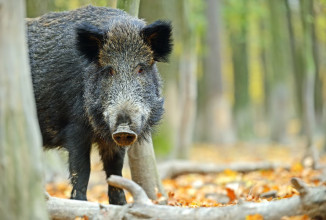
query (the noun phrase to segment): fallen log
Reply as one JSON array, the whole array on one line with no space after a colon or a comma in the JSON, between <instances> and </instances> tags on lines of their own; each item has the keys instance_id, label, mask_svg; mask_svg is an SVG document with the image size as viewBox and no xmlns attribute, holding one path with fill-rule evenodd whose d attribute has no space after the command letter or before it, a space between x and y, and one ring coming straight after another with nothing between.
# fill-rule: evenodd
<instances>
[{"instance_id":1,"label":"fallen log","mask_svg":"<svg viewBox=\"0 0 326 220\"><path fill-rule=\"evenodd\" d=\"M271 170L280 167L287 169L291 167L286 164L267 162L242 162L232 163L228 165L222 164L222 165L211 163L199 163L188 161L177 160L175 161L169 161L158 165L158 169L161 177L161 179L167 179L174 178L180 175L192 173L200 173L204 174L213 173L218 173L222 172L227 169L239 172L249 172L259 170Z\"/></svg>"},{"instance_id":2,"label":"fallen log","mask_svg":"<svg viewBox=\"0 0 326 220\"><path fill-rule=\"evenodd\" d=\"M108 180L109 184L128 190L134 198L134 203L122 206L112 205L104 205L92 202L71 200L49 197L47 203L48 210L52 219L74 219L77 217L88 217L88 219L115 219L119 220L136 219L199 219L216 219L231 220L244 219L249 215L259 214L263 216L265 220L272 220L280 219L284 216L293 216L306 214L315 219L326 219L326 186L312 187L308 187L299 179L293 177L292 183L296 189L300 192L300 196L295 196L290 198L267 202L258 203L248 202L240 202L239 204L231 206L207 208L186 208L152 204L143 190L133 181L116 176L111 176Z\"/></svg>"}]
</instances>

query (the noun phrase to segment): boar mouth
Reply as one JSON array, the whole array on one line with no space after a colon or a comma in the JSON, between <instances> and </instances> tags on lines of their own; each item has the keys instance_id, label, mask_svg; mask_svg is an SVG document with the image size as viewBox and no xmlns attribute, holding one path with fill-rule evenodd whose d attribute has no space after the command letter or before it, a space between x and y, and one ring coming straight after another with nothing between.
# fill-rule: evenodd
<instances>
[{"instance_id":1,"label":"boar mouth","mask_svg":"<svg viewBox=\"0 0 326 220\"><path fill-rule=\"evenodd\" d=\"M112 138L117 145L120 146L129 146L133 144L137 139L137 134L133 131L132 131L128 125L119 125L115 132L112 134Z\"/></svg>"}]
</instances>

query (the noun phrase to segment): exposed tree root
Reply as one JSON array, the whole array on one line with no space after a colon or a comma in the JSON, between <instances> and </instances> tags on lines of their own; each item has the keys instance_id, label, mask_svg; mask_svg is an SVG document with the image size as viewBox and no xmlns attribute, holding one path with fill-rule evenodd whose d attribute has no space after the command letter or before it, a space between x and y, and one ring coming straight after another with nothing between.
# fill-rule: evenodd
<instances>
[{"instance_id":1,"label":"exposed tree root","mask_svg":"<svg viewBox=\"0 0 326 220\"><path fill-rule=\"evenodd\" d=\"M319 153L317 149L314 145L311 144L307 146L304 154L302 159L302 163L304 166L305 167L316 169L318 169L320 168L319 157Z\"/></svg>"},{"instance_id":2,"label":"exposed tree root","mask_svg":"<svg viewBox=\"0 0 326 220\"><path fill-rule=\"evenodd\" d=\"M227 169L230 169L234 171L243 172L249 172L257 170L269 170L274 169L278 167L283 167L289 170L290 166L289 165L277 163L265 162L253 162L255 163L250 162L232 163L228 165L222 165L210 163L199 163L188 161L182 161L178 160L176 161L170 161L159 165L158 167L160 175L162 179L174 178L175 177L183 174L194 173L218 173L222 172Z\"/></svg>"},{"instance_id":3,"label":"exposed tree root","mask_svg":"<svg viewBox=\"0 0 326 220\"><path fill-rule=\"evenodd\" d=\"M108 180L109 185L110 185L128 190L132 195L134 200L134 203L141 204L148 204L146 205L152 204L150 200L147 196L145 192L139 185L134 182L129 180L130 179L123 178L119 176L112 175Z\"/></svg>"},{"instance_id":4,"label":"exposed tree root","mask_svg":"<svg viewBox=\"0 0 326 220\"><path fill-rule=\"evenodd\" d=\"M152 204L143 190L133 181L116 176L111 176L108 180L109 184L126 189L131 192L134 198L135 203L122 206L112 205L104 205L92 202L63 199L49 197L47 204L50 215L52 219L74 219L78 216L86 216L90 219L115 219L119 220L134 219L203 219L218 219L229 220L244 219L249 215L259 214L263 216L265 220L272 220L280 219L284 216L293 216L306 214L315 219L326 219L326 186L314 187L308 187L300 180L296 178L292 178L292 183L296 189L300 192L300 196L295 196L287 199L283 199L275 201L258 203L248 202L242 202L237 205L223 207L203 208L186 208Z\"/></svg>"}]
</instances>

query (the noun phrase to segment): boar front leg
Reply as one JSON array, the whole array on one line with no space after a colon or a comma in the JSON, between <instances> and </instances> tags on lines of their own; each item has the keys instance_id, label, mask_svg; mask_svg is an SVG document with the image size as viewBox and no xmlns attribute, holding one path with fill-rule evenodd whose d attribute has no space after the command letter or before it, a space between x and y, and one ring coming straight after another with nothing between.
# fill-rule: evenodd
<instances>
[{"instance_id":1,"label":"boar front leg","mask_svg":"<svg viewBox=\"0 0 326 220\"><path fill-rule=\"evenodd\" d=\"M87 200L86 193L90 175L90 157L91 143L87 139L83 139L84 135L81 135L70 138L67 148L69 154L69 164L70 180L73 187L71 194L71 199L82 200Z\"/></svg>"},{"instance_id":2,"label":"boar front leg","mask_svg":"<svg viewBox=\"0 0 326 220\"><path fill-rule=\"evenodd\" d=\"M111 175L117 175L122 176L122 171L125 153L125 149L123 148L118 149L120 150L108 152L110 148L103 149L102 145L100 152L102 158L104 170L105 170L107 177L107 179ZM122 205L126 204L125 194L124 193L123 189L111 186L108 186L108 191L109 203L111 204Z\"/></svg>"}]
</instances>

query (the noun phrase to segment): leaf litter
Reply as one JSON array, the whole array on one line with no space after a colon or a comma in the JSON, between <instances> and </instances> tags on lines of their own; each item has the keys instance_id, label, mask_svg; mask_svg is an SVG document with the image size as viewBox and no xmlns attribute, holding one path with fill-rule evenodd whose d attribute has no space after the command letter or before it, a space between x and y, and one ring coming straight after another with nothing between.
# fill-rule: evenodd
<instances>
[{"instance_id":1,"label":"leaf litter","mask_svg":"<svg viewBox=\"0 0 326 220\"><path fill-rule=\"evenodd\" d=\"M217 207L235 205L240 201L257 202L257 203L288 198L299 195L298 191L292 186L290 180L294 177L300 178L309 186L313 186L326 185L326 183L321 177L322 174L320 170L315 170L308 168L304 168L302 164L297 160L292 160L290 170L280 167L274 170L261 170L245 173L238 172L227 169L220 173L216 174L191 174L181 175L173 179L167 179L163 180L163 185L168 195L167 204L171 206L188 207L194 208L203 207ZM105 204L108 204L107 189L107 185L103 184L94 185L88 189L87 196L88 200ZM56 183L48 183L45 188L51 196L66 198L70 198L71 187L67 181ZM306 220L311 219L306 215L301 216L283 217L282 220ZM263 215L247 215L246 220L256 220L263 219ZM127 203L131 203L133 200L130 194L126 192ZM158 201L152 201L158 204L164 197L158 193Z\"/></svg>"}]
</instances>

